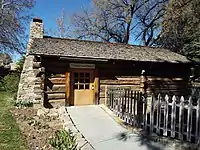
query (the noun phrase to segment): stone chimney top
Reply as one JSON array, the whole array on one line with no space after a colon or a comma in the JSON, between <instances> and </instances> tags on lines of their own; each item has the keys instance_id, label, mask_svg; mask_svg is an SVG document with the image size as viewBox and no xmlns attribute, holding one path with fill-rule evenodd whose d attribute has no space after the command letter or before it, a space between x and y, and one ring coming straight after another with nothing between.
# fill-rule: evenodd
<instances>
[{"instance_id":1,"label":"stone chimney top","mask_svg":"<svg viewBox=\"0 0 200 150\"><path fill-rule=\"evenodd\" d=\"M33 19L30 25L30 30L29 43L28 43L26 55L29 55L30 49L34 38L43 38L43 31L44 33L43 27L43 23L42 19L38 18L33 18Z\"/></svg>"},{"instance_id":2,"label":"stone chimney top","mask_svg":"<svg viewBox=\"0 0 200 150\"><path fill-rule=\"evenodd\" d=\"M43 22L42 19L38 18L33 18L33 22L38 22L42 23Z\"/></svg>"},{"instance_id":3,"label":"stone chimney top","mask_svg":"<svg viewBox=\"0 0 200 150\"><path fill-rule=\"evenodd\" d=\"M37 38L43 38L43 31L44 33L43 28L43 23L42 19L38 18L33 18L33 21L31 22L30 29L30 39Z\"/></svg>"}]
</instances>

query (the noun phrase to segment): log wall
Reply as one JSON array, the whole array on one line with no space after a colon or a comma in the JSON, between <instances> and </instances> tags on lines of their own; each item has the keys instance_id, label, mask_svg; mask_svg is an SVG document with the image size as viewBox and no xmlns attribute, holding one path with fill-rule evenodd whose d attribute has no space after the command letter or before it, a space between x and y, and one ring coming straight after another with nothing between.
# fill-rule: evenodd
<instances>
[{"instance_id":1,"label":"log wall","mask_svg":"<svg viewBox=\"0 0 200 150\"><path fill-rule=\"evenodd\" d=\"M121 87L131 89L135 91L139 91L140 89L140 81L141 71L144 70L146 71L147 81L148 86L147 91L148 94L154 93L157 94L157 93L173 95L184 95L184 96L188 95L190 91L188 89L190 86L189 81L190 69L190 65L182 64L159 63L141 63L143 62L133 64L132 62L130 63L121 62L119 63L115 62L114 64L109 63L111 64L106 65L102 64L98 64L98 65L100 72L100 103L106 103L107 98L106 96L106 92L109 88L114 87Z\"/></svg>"},{"instance_id":2,"label":"log wall","mask_svg":"<svg viewBox=\"0 0 200 150\"><path fill-rule=\"evenodd\" d=\"M148 87L147 92L150 93L157 93L181 95L187 95L189 85L188 82L188 78L190 74L190 65L182 64L178 64L147 62L120 61L96 62L88 62L80 61L76 63L90 63L94 64L98 70L99 80L100 83L99 88L99 103L106 103L106 91L111 87L122 87L132 89L135 91L140 91L140 81L141 71L144 70L146 71ZM67 90L66 92L66 72L68 71L69 63L73 61L59 60L59 58L54 58L48 57L50 58L45 58L43 64L45 68L45 97L46 101L61 101L65 102Z\"/></svg>"},{"instance_id":3,"label":"log wall","mask_svg":"<svg viewBox=\"0 0 200 150\"><path fill-rule=\"evenodd\" d=\"M52 59L50 58L46 58L44 64L46 70L45 75L46 75L45 82L45 102L48 107L54 107L55 104L58 104L65 105L66 93L66 75L65 75L68 70L68 66L69 64L67 62L58 60L56 58Z\"/></svg>"}]
</instances>

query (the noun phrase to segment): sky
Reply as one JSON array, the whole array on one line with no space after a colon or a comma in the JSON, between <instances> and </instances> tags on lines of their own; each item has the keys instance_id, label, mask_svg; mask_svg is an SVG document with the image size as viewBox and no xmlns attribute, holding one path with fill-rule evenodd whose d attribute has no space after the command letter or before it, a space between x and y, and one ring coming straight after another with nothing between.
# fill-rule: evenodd
<instances>
[{"instance_id":1,"label":"sky","mask_svg":"<svg viewBox=\"0 0 200 150\"><path fill-rule=\"evenodd\" d=\"M61 16L61 13L63 9L64 9L67 19L69 20L71 15L73 15L73 13L76 13L81 11L83 7L86 8L91 5L91 0L36 0L36 4L35 5L31 11L31 13L33 16L34 17L38 17L42 19L44 24L44 28L47 30L50 29L55 30L56 28L56 18Z\"/></svg>"}]
</instances>

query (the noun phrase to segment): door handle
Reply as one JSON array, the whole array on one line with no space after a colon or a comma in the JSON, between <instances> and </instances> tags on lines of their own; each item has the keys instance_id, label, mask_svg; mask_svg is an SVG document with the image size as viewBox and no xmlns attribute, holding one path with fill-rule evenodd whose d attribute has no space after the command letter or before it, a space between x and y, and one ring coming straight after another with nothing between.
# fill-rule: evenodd
<instances>
[{"instance_id":1,"label":"door handle","mask_svg":"<svg viewBox=\"0 0 200 150\"><path fill-rule=\"evenodd\" d=\"M94 90L94 85L92 85L91 89Z\"/></svg>"}]
</instances>

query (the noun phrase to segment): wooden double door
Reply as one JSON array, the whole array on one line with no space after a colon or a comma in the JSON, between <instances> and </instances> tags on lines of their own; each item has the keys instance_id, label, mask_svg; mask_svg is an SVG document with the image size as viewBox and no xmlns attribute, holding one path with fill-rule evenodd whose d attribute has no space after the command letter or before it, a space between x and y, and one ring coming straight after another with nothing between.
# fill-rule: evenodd
<instances>
[{"instance_id":1,"label":"wooden double door","mask_svg":"<svg viewBox=\"0 0 200 150\"><path fill-rule=\"evenodd\" d=\"M70 84L71 92L70 105L88 105L95 104L95 95L97 84L96 86L95 77L95 70L91 69L73 69L75 70L71 70L71 80Z\"/></svg>"}]
</instances>

